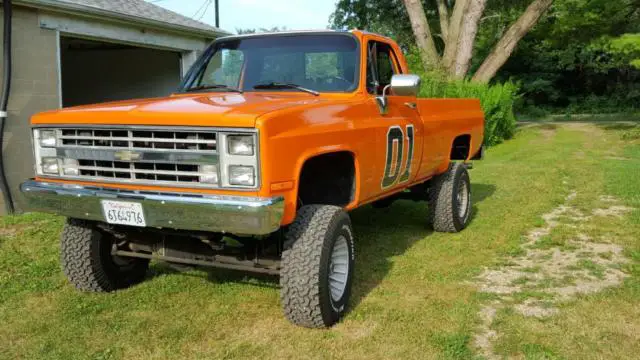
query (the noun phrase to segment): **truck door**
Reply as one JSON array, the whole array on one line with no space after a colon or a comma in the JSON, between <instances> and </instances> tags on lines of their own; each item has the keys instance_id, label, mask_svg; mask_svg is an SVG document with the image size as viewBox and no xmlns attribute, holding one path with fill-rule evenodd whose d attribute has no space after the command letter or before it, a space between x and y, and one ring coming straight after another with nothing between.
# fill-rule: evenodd
<instances>
[{"instance_id":1,"label":"truck door","mask_svg":"<svg viewBox=\"0 0 640 360\"><path fill-rule=\"evenodd\" d=\"M371 97L371 114L376 120L376 165L379 181L377 185L379 189L371 189L374 196L393 191L408 185L416 176L421 160L423 141L423 124L417 110L415 97L394 95L388 90L386 113L382 113L376 101L375 97L382 94L383 89L390 84L392 75L402 72L401 67L392 47L387 43L371 40L368 43L368 61L366 81L367 90Z\"/></svg>"}]
</instances>

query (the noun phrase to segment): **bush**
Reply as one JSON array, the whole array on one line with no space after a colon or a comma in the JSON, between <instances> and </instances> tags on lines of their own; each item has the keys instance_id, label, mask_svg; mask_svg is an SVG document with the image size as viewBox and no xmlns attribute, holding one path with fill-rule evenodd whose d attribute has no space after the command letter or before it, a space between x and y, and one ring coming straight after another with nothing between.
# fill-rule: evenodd
<instances>
[{"instance_id":1,"label":"bush","mask_svg":"<svg viewBox=\"0 0 640 360\"><path fill-rule=\"evenodd\" d=\"M514 112L514 105L518 98L518 86L510 81L500 84L490 84L474 83L466 80L454 81L449 81L439 75L422 75L422 84L419 97L426 98L479 98L485 115L485 134L484 143L489 146L498 144L504 140L512 137L515 131L516 125L516 120Z\"/></svg>"},{"instance_id":2,"label":"bush","mask_svg":"<svg viewBox=\"0 0 640 360\"><path fill-rule=\"evenodd\" d=\"M437 73L424 73L419 53L416 48L411 48L404 53L409 67L412 72L421 76L422 80L421 90L418 96L424 98L479 98L485 115L485 126L484 143L488 146L495 145L513 136L516 128L516 119L514 111L515 104L520 100L519 91L519 86L510 81L500 84L491 85L471 82L467 80L451 81L441 74Z\"/></svg>"}]
</instances>

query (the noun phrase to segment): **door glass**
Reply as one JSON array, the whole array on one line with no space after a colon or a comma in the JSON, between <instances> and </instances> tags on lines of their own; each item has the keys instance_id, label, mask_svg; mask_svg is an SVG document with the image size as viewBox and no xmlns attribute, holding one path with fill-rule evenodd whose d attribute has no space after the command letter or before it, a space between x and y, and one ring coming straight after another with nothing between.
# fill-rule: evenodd
<instances>
[{"instance_id":1,"label":"door glass","mask_svg":"<svg viewBox=\"0 0 640 360\"><path fill-rule=\"evenodd\" d=\"M381 47L379 43L377 54L378 74L378 78L379 86L383 88L391 83L391 78L394 74L394 70L391 58L389 46L382 46Z\"/></svg>"},{"instance_id":2,"label":"door glass","mask_svg":"<svg viewBox=\"0 0 640 360\"><path fill-rule=\"evenodd\" d=\"M382 95L383 88L391 83L391 77L396 73L392 58L391 49L387 44L379 42L371 42L369 49L369 62L372 66L368 66L367 79L367 88L370 94Z\"/></svg>"}]
</instances>

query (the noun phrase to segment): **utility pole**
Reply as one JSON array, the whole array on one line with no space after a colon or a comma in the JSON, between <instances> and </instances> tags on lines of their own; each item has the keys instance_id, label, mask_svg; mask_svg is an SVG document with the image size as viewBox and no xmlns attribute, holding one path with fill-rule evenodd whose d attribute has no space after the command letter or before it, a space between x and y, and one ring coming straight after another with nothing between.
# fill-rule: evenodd
<instances>
[{"instance_id":1,"label":"utility pole","mask_svg":"<svg viewBox=\"0 0 640 360\"><path fill-rule=\"evenodd\" d=\"M215 25L218 29L219 27L219 0L215 0Z\"/></svg>"}]
</instances>

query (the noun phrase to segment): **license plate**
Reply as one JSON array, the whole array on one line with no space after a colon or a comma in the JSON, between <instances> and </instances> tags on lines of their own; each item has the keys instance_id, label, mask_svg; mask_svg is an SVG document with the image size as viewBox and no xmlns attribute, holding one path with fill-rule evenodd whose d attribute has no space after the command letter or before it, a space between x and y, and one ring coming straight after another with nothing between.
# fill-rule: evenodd
<instances>
[{"instance_id":1,"label":"license plate","mask_svg":"<svg viewBox=\"0 0 640 360\"><path fill-rule=\"evenodd\" d=\"M140 203L116 201L106 200L102 200L101 202L105 219L107 223L112 224L126 225L144 227L146 226L142 205Z\"/></svg>"}]
</instances>

